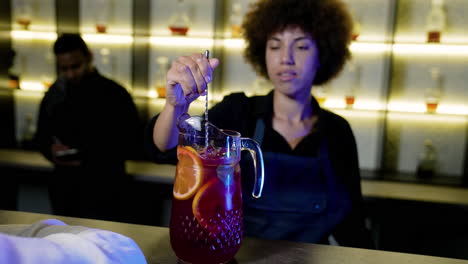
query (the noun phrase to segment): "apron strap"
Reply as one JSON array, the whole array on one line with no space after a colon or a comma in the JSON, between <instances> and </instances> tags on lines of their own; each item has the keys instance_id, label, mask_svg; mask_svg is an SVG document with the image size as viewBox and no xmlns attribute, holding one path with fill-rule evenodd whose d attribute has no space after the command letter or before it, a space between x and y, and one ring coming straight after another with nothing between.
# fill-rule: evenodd
<instances>
[{"instance_id":1,"label":"apron strap","mask_svg":"<svg viewBox=\"0 0 468 264\"><path fill-rule=\"evenodd\" d=\"M253 139L261 146L264 138L265 124L263 120L264 119L259 118L258 120L257 118L256 125Z\"/></svg>"},{"instance_id":2,"label":"apron strap","mask_svg":"<svg viewBox=\"0 0 468 264\"><path fill-rule=\"evenodd\" d=\"M327 141L323 136L320 136L319 150L317 154L317 158L319 159L321 165L321 169L326 182L329 189L328 192L330 193L334 193L338 190L333 189L340 185L338 179L336 179L335 173L330 160L329 154L329 150L328 146ZM253 139L261 146L264 138L265 128L265 121L260 118L256 120L256 125ZM341 187L340 192L344 191Z\"/></svg>"}]
</instances>

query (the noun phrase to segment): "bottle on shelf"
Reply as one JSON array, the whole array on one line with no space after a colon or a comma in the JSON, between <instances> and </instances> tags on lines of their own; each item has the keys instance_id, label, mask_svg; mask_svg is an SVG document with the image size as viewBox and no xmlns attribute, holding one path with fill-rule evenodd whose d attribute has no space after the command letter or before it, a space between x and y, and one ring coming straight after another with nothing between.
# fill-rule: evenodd
<instances>
[{"instance_id":1,"label":"bottle on shelf","mask_svg":"<svg viewBox=\"0 0 468 264\"><path fill-rule=\"evenodd\" d=\"M112 8L112 5L111 0L95 0L95 11L94 9L96 22L95 23L96 32L99 33L107 33L110 16Z\"/></svg>"},{"instance_id":2,"label":"bottle on shelf","mask_svg":"<svg viewBox=\"0 0 468 264\"><path fill-rule=\"evenodd\" d=\"M420 155L416 173L417 176L421 178L429 178L433 177L436 173L437 159L437 155L436 150L432 142L432 140L428 139L427 138L424 142L424 150Z\"/></svg>"},{"instance_id":3,"label":"bottle on shelf","mask_svg":"<svg viewBox=\"0 0 468 264\"><path fill-rule=\"evenodd\" d=\"M23 76L28 76L28 57L22 52L15 53L15 56L13 65L9 70L9 85L8 83L9 88L16 89L21 89L21 80Z\"/></svg>"},{"instance_id":4,"label":"bottle on shelf","mask_svg":"<svg viewBox=\"0 0 468 264\"><path fill-rule=\"evenodd\" d=\"M168 57L162 56L158 56L156 59L157 67L156 71L155 80L155 84L154 86L156 91L159 98L165 98L166 96L166 74L168 69L169 59Z\"/></svg>"},{"instance_id":5,"label":"bottle on shelf","mask_svg":"<svg viewBox=\"0 0 468 264\"><path fill-rule=\"evenodd\" d=\"M360 22L360 18L355 10L352 6L350 2L350 0L346 0L345 2L348 7L349 12L351 15L353 21L352 40L353 41L357 41L361 33L361 29L362 27Z\"/></svg>"},{"instance_id":6,"label":"bottle on shelf","mask_svg":"<svg viewBox=\"0 0 468 264\"><path fill-rule=\"evenodd\" d=\"M361 24L356 16L354 16L353 19L353 26L352 37L352 41L357 41L361 33Z\"/></svg>"},{"instance_id":7,"label":"bottle on shelf","mask_svg":"<svg viewBox=\"0 0 468 264\"><path fill-rule=\"evenodd\" d=\"M351 110L354 106L356 99L356 91L359 89L360 85L361 74L361 70L360 66L353 62L350 62L350 63L348 67L348 73L350 77L349 81L349 85L345 93L345 100L346 108Z\"/></svg>"},{"instance_id":8,"label":"bottle on shelf","mask_svg":"<svg viewBox=\"0 0 468 264\"><path fill-rule=\"evenodd\" d=\"M6 87L12 89L19 89L19 79L20 81L19 74L20 74L18 70L17 63L15 63L15 59L17 55L16 51L12 49L8 50L4 59L4 62L7 69L7 76L8 76L7 80Z\"/></svg>"},{"instance_id":9,"label":"bottle on shelf","mask_svg":"<svg viewBox=\"0 0 468 264\"><path fill-rule=\"evenodd\" d=\"M16 3L16 7L17 13L16 22L21 28L28 31L32 20L33 9L32 4L32 0L17 0L13 2Z\"/></svg>"},{"instance_id":10,"label":"bottle on shelf","mask_svg":"<svg viewBox=\"0 0 468 264\"><path fill-rule=\"evenodd\" d=\"M444 9L444 0L432 0L431 10L429 12L426 19L427 41L429 43L441 43L441 36L446 24L446 17Z\"/></svg>"},{"instance_id":11,"label":"bottle on shelf","mask_svg":"<svg viewBox=\"0 0 468 264\"><path fill-rule=\"evenodd\" d=\"M102 48L99 50L100 58L100 63L102 68L100 70L105 74L110 76L114 76L115 72L114 71L115 66L114 59L111 53L110 49L106 48Z\"/></svg>"},{"instance_id":12,"label":"bottle on shelf","mask_svg":"<svg viewBox=\"0 0 468 264\"><path fill-rule=\"evenodd\" d=\"M16 74L12 72L9 72L8 77L8 85L7 83L8 88L13 89L18 89L20 88L19 81L19 76Z\"/></svg>"},{"instance_id":13,"label":"bottle on shelf","mask_svg":"<svg viewBox=\"0 0 468 264\"><path fill-rule=\"evenodd\" d=\"M33 141L36 131L36 127L34 123L33 115L31 113L27 113L25 116L24 123L25 121L21 137L21 141L20 143L22 148L26 149L30 149L33 148Z\"/></svg>"},{"instance_id":14,"label":"bottle on shelf","mask_svg":"<svg viewBox=\"0 0 468 264\"><path fill-rule=\"evenodd\" d=\"M442 77L440 72L440 68L434 67L430 69L430 71L431 79L432 83L430 87L426 89L425 101L426 105L426 109L428 113L436 113L442 94Z\"/></svg>"},{"instance_id":15,"label":"bottle on shelf","mask_svg":"<svg viewBox=\"0 0 468 264\"><path fill-rule=\"evenodd\" d=\"M172 35L179 36L186 36L188 32L190 23L190 20L188 14L187 5L184 0L178 0L177 2L177 6L174 14L170 17L168 26L170 31Z\"/></svg>"},{"instance_id":16,"label":"bottle on shelf","mask_svg":"<svg viewBox=\"0 0 468 264\"><path fill-rule=\"evenodd\" d=\"M42 70L45 71L41 76L41 81L43 85L45 90L48 90L53 83L54 81L53 74L51 73L53 68L54 59L54 55L50 52L49 53L48 51L44 57L46 63L46 67Z\"/></svg>"},{"instance_id":17,"label":"bottle on shelf","mask_svg":"<svg viewBox=\"0 0 468 264\"><path fill-rule=\"evenodd\" d=\"M238 38L242 36L242 30L241 26L242 20L242 16L241 11L242 7L240 3L236 2L232 4L232 7L230 19L230 27L231 37L234 38Z\"/></svg>"}]
</instances>

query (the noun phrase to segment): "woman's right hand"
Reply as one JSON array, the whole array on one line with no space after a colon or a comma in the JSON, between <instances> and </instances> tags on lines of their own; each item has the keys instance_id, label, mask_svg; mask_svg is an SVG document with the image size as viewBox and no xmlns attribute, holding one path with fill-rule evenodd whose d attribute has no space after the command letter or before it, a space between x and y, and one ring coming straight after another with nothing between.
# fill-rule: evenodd
<instances>
[{"instance_id":1,"label":"woman's right hand","mask_svg":"<svg viewBox=\"0 0 468 264\"><path fill-rule=\"evenodd\" d=\"M173 61L171 66L166 76L166 97L167 103L175 107L179 106L186 107L201 95L205 95L208 83L212 82L213 69L219 65L219 60L215 58L211 58L209 59L205 58L203 54L193 54L190 56L182 56Z\"/></svg>"}]
</instances>

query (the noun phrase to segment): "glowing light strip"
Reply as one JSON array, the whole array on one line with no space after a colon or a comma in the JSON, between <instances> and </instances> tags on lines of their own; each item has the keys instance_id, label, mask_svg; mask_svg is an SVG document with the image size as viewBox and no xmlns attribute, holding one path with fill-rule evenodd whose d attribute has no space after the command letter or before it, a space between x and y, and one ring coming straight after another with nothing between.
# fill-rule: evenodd
<instances>
[{"instance_id":1,"label":"glowing light strip","mask_svg":"<svg viewBox=\"0 0 468 264\"><path fill-rule=\"evenodd\" d=\"M388 110L393 112L397 112L416 113L425 113L426 111L426 107L424 104L420 103L421 104L416 103L398 102L390 102L388 105Z\"/></svg>"},{"instance_id":2,"label":"glowing light strip","mask_svg":"<svg viewBox=\"0 0 468 264\"><path fill-rule=\"evenodd\" d=\"M243 49L245 46L245 42L243 39L237 38L225 38L223 41L223 43L224 47L232 49Z\"/></svg>"},{"instance_id":3,"label":"glowing light strip","mask_svg":"<svg viewBox=\"0 0 468 264\"><path fill-rule=\"evenodd\" d=\"M378 43L371 43L357 42L353 42L350 47L351 52L362 53L383 53L391 51L392 44Z\"/></svg>"},{"instance_id":4,"label":"glowing light strip","mask_svg":"<svg viewBox=\"0 0 468 264\"><path fill-rule=\"evenodd\" d=\"M45 91L46 89L43 83L39 82L29 81L22 81L21 80L20 85L21 90L30 91Z\"/></svg>"},{"instance_id":5,"label":"glowing light strip","mask_svg":"<svg viewBox=\"0 0 468 264\"><path fill-rule=\"evenodd\" d=\"M361 111L357 110L352 111L341 109L334 109L333 111L338 114L345 117L350 118L363 118L378 119L382 119L384 116L384 112L378 111L380 112L370 111Z\"/></svg>"},{"instance_id":6,"label":"glowing light strip","mask_svg":"<svg viewBox=\"0 0 468 264\"><path fill-rule=\"evenodd\" d=\"M398 43L425 43L426 41L426 35L399 35L395 37L395 42ZM441 40L443 44L463 44L461 45L468 43L468 36L456 35L452 35L442 34L442 36Z\"/></svg>"},{"instance_id":7,"label":"glowing light strip","mask_svg":"<svg viewBox=\"0 0 468 264\"><path fill-rule=\"evenodd\" d=\"M452 55L459 56L464 55L464 56L468 55L468 45L457 45L435 44L393 44L393 52L397 54L423 55Z\"/></svg>"},{"instance_id":8,"label":"glowing light strip","mask_svg":"<svg viewBox=\"0 0 468 264\"><path fill-rule=\"evenodd\" d=\"M442 44L393 44L362 42L353 42L350 46L351 52L364 53L382 53L392 51L397 54L428 55L440 55L463 56L468 56L468 45ZM150 44L159 46L194 47L198 46L203 47L212 46L215 41L211 38L179 37L169 36L154 36L150 38ZM128 35L94 34L83 34L84 40L91 43L108 44L132 44L134 40L132 36ZM23 30L14 30L10 32L13 39L22 40L41 40L54 41L58 35L54 32L29 31ZM235 38L225 38L223 42L224 47L234 49L241 49L245 47L245 43L243 39Z\"/></svg>"},{"instance_id":9,"label":"glowing light strip","mask_svg":"<svg viewBox=\"0 0 468 264\"><path fill-rule=\"evenodd\" d=\"M436 122L440 122L445 123L449 122L454 123L466 123L467 121L467 116L445 115L422 114L414 113L391 112L387 115L390 120L409 121L413 121Z\"/></svg>"},{"instance_id":10,"label":"glowing light strip","mask_svg":"<svg viewBox=\"0 0 468 264\"><path fill-rule=\"evenodd\" d=\"M20 40L42 40L53 41L57 39L57 34L54 32L40 32L34 31L16 30L12 30L11 32L11 36L13 39Z\"/></svg>"},{"instance_id":11,"label":"glowing light strip","mask_svg":"<svg viewBox=\"0 0 468 264\"><path fill-rule=\"evenodd\" d=\"M133 42L133 37L129 35L120 35L100 34L83 34L82 36L85 41L90 43L99 44L132 44Z\"/></svg>"},{"instance_id":12,"label":"glowing light strip","mask_svg":"<svg viewBox=\"0 0 468 264\"><path fill-rule=\"evenodd\" d=\"M390 102L388 105L388 109L390 112L394 112L417 113L425 113L427 112L425 103L420 103L398 102ZM438 106L436 113L438 114L453 115L468 116L468 106L464 105L446 105L442 104Z\"/></svg>"},{"instance_id":13,"label":"glowing light strip","mask_svg":"<svg viewBox=\"0 0 468 264\"><path fill-rule=\"evenodd\" d=\"M210 38L204 38L182 37L160 37L152 36L154 37L150 37L150 43L155 46L182 47L194 47L198 46L203 47L208 47L213 46L214 42L214 40Z\"/></svg>"},{"instance_id":14,"label":"glowing light strip","mask_svg":"<svg viewBox=\"0 0 468 264\"><path fill-rule=\"evenodd\" d=\"M373 111L377 111L384 110L386 106L379 102L375 101L368 101L358 100L358 98L352 108L353 109L358 110ZM346 104L344 99L326 99L324 106L325 108L336 109L346 109Z\"/></svg>"},{"instance_id":15,"label":"glowing light strip","mask_svg":"<svg viewBox=\"0 0 468 264\"><path fill-rule=\"evenodd\" d=\"M394 112L418 114L427 114L427 109L425 103L395 102L395 101L389 103L387 108L389 112ZM438 106L436 113L441 115L462 116L468 116L468 105L460 105L442 104ZM373 101L361 101L356 98L356 103L353 105L352 110L375 111L380 111L385 110L385 104L379 102ZM330 98L325 101L324 106L326 108L338 110L346 109L346 105L344 100Z\"/></svg>"}]
</instances>

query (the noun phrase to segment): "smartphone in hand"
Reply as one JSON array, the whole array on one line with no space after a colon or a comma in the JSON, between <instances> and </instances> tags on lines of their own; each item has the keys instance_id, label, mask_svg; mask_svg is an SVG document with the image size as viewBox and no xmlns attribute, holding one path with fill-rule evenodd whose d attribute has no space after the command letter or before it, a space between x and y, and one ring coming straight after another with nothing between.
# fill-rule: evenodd
<instances>
[{"instance_id":1,"label":"smartphone in hand","mask_svg":"<svg viewBox=\"0 0 468 264\"><path fill-rule=\"evenodd\" d=\"M70 148L72 149L61 150L56 152L55 155L58 160L63 161L72 161L81 160L81 154L79 150L75 148Z\"/></svg>"}]
</instances>

